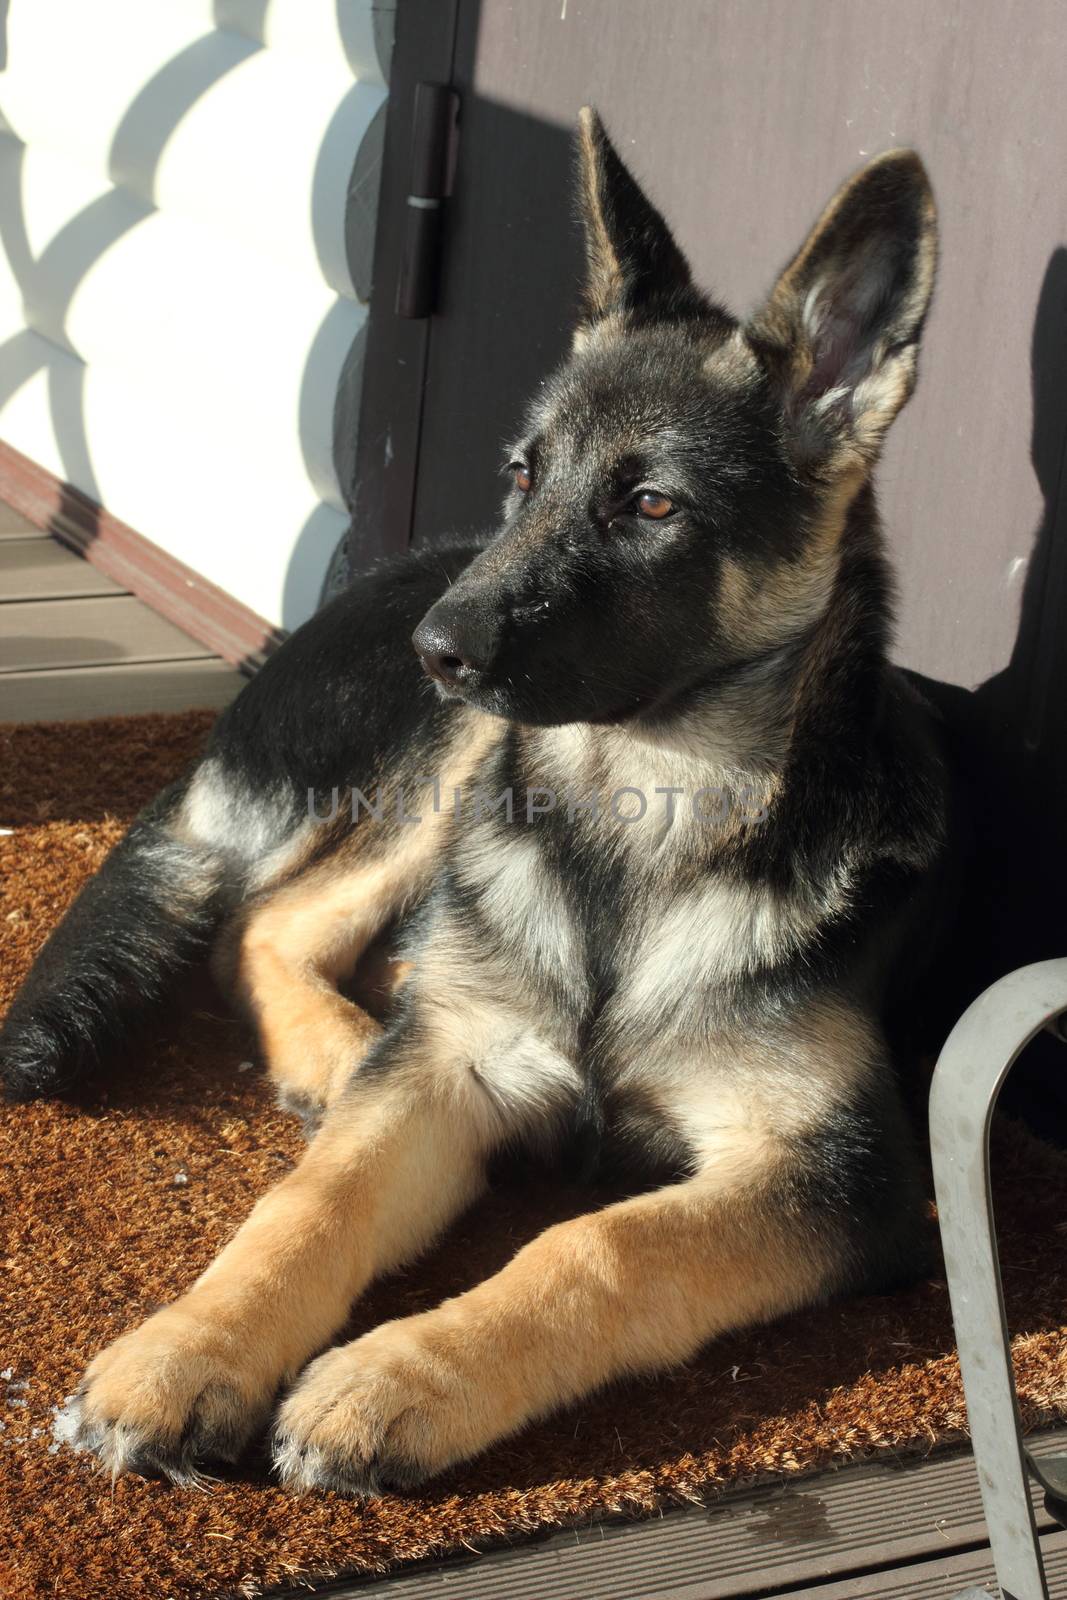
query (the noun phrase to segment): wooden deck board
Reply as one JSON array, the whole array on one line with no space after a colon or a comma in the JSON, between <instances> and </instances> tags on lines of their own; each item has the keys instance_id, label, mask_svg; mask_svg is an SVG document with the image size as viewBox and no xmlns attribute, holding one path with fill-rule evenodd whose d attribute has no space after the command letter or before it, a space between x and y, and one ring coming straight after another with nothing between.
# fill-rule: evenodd
<instances>
[{"instance_id":1,"label":"wooden deck board","mask_svg":"<svg viewBox=\"0 0 1067 1600\"><path fill-rule=\"evenodd\" d=\"M985 1548L875 1573L865 1572L839 1582L780 1593L780 1600L951 1600L974 1588L989 1595L991 1600L998 1595L990 1552ZM1050 1600L1067 1600L1067 1533L1058 1531L1042 1536L1041 1543ZM690 1600L700 1600L695 1592Z\"/></svg>"},{"instance_id":2,"label":"wooden deck board","mask_svg":"<svg viewBox=\"0 0 1067 1600\"><path fill-rule=\"evenodd\" d=\"M65 670L35 671L0 675L0 722L57 721L149 712L169 712L201 708L221 709L234 698L248 680L225 662L211 657L199 660L125 664Z\"/></svg>"},{"instance_id":3,"label":"wooden deck board","mask_svg":"<svg viewBox=\"0 0 1067 1600\"><path fill-rule=\"evenodd\" d=\"M877 1460L783 1484L735 1492L708 1507L681 1508L656 1519L585 1526L479 1556L420 1566L381 1580L338 1582L315 1591L334 1600L428 1600L455 1595L458 1600L497 1600L528 1596L543 1600L657 1600L753 1600L766 1594L858 1600L884 1593L873 1584L886 1582L885 1594L948 1600L971 1583L987 1581L991 1572L974 1460L968 1451L922 1459ZM1067 1430L1057 1430L1029 1441L1038 1456L1060 1453L1067 1447ZM936 1586L952 1561L963 1562L955 1587ZM1034 1489L1039 1527L1055 1540L1054 1527ZM915 1587L892 1588L893 1573L916 1573ZM1055 1596L1067 1600L1067 1586Z\"/></svg>"},{"instance_id":4,"label":"wooden deck board","mask_svg":"<svg viewBox=\"0 0 1067 1600\"><path fill-rule=\"evenodd\" d=\"M200 708L220 709L240 691L246 677L81 558L0 502L0 721L79 720L95 716Z\"/></svg>"},{"instance_id":5,"label":"wooden deck board","mask_svg":"<svg viewBox=\"0 0 1067 1600\"><path fill-rule=\"evenodd\" d=\"M212 659L205 647L172 623L154 613L137 598L120 594L96 598L16 602L0 606L0 673L171 660Z\"/></svg>"},{"instance_id":6,"label":"wooden deck board","mask_svg":"<svg viewBox=\"0 0 1067 1600\"><path fill-rule=\"evenodd\" d=\"M46 538L11 538L0 540L0 602L15 602L110 596L126 593L119 584L54 540Z\"/></svg>"},{"instance_id":7,"label":"wooden deck board","mask_svg":"<svg viewBox=\"0 0 1067 1600\"><path fill-rule=\"evenodd\" d=\"M12 508L0 501L0 540L31 538L39 540L47 540L48 536L44 530L38 528Z\"/></svg>"}]
</instances>

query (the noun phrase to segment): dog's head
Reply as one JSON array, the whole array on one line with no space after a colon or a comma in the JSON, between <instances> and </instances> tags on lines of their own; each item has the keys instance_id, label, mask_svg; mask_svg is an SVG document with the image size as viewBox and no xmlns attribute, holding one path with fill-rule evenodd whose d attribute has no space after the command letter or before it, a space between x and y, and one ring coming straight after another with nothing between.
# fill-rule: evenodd
<instances>
[{"instance_id":1,"label":"dog's head","mask_svg":"<svg viewBox=\"0 0 1067 1600\"><path fill-rule=\"evenodd\" d=\"M918 344L935 274L936 230L931 188L916 154L894 151L871 162L839 190L757 314L743 324L699 292L665 223L620 160L594 111L586 110L579 125L580 187L587 256L584 305L570 358L545 388L510 454L509 487L501 531L426 616L414 635L415 648L443 693L525 723L608 721L663 712L692 688L800 640L816 626L829 604L850 507L872 469L887 429L915 386Z\"/></svg>"}]
</instances>

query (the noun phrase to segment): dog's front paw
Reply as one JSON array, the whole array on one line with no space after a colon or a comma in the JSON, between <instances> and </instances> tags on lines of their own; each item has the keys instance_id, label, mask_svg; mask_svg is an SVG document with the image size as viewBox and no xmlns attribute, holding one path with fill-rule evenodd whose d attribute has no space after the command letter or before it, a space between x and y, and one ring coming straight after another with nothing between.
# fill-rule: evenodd
<instances>
[{"instance_id":1,"label":"dog's front paw","mask_svg":"<svg viewBox=\"0 0 1067 1600\"><path fill-rule=\"evenodd\" d=\"M298 1490L321 1489L362 1497L372 1496L387 1488L411 1488L476 1451L492 1437L488 1397L474 1387L445 1352L423 1335L430 1318L418 1317L383 1325L349 1344L328 1351L310 1364L281 1406L274 1429L274 1463L285 1485Z\"/></svg>"},{"instance_id":2,"label":"dog's front paw","mask_svg":"<svg viewBox=\"0 0 1067 1600\"><path fill-rule=\"evenodd\" d=\"M179 1304L161 1311L102 1351L91 1363L77 1391L56 1419L56 1437L77 1449L92 1451L113 1477L125 1471L169 1478L176 1483L196 1483L201 1463L236 1460L249 1440L265 1425L273 1398L273 1385L266 1389L248 1359L248 1344L188 1312Z\"/></svg>"}]
</instances>

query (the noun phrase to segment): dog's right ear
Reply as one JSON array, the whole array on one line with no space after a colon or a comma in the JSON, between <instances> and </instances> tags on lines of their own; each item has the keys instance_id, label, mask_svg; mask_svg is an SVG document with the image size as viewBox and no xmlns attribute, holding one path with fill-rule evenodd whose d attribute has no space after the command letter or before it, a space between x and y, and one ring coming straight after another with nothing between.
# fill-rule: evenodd
<instances>
[{"instance_id":1,"label":"dog's right ear","mask_svg":"<svg viewBox=\"0 0 1067 1600\"><path fill-rule=\"evenodd\" d=\"M594 108L586 107L580 111L578 133L580 211L585 235L587 267L581 315L586 326L614 312L654 310L655 302L676 300L692 287L689 267L661 215L650 203L612 145Z\"/></svg>"}]
</instances>

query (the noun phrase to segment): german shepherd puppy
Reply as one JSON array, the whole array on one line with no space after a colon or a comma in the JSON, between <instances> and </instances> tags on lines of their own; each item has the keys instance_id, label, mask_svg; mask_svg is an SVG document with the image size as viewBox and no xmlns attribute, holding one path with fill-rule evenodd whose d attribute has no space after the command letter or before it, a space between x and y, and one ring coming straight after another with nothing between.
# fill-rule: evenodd
<instances>
[{"instance_id":1,"label":"german shepherd puppy","mask_svg":"<svg viewBox=\"0 0 1067 1600\"><path fill-rule=\"evenodd\" d=\"M184 1296L95 1357L64 1419L65 1436L109 1467L193 1480L200 1463L236 1457L274 1409L274 1461L286 1484L361 1494L418 1483L609 1379L683 1362L712 1336L842 1294L892 1285L918 1268L923 1191L883 1017L917 923L926 926L946 851L946 784L931 714L887 657L890 585L870 478L888 427L911 393L935 268L935 207L917 155L897 150L870 163L835 196L757 314L742 323L698 290L670 233L587 110L578 136L588 275L572 354L538 399L512 451L502 528L484 547L425 550L377 568L291 637L222 717L202 762L149 806L51 938L7 1019L0 1055L13 1094L47 1094L77 1078L209 945L255 1024L277 1091L321 1122L304 1155ZM367 1282L416 1256L480 1191L493 1156L517 1146L576 1151L586 1171L621 1151L660 1176L625 1199L545 1231L490 1280L434 1309L329 1347ZM402 925L405 981L384 1026L339 989L387 928Z\"/></svg>"}]
</instances>

